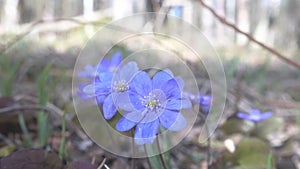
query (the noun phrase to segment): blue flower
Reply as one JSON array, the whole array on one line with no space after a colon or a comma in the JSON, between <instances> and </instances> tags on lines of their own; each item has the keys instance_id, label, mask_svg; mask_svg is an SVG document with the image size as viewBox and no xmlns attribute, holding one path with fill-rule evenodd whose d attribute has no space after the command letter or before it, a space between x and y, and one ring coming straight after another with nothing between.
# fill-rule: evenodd
<instances>
[{"instance_id":1,"label":"blue flower","mask_svg":"<svg viewBox=\"0 0 300 169\"><path fill-rule=\"evenodd\" d=\"M84 77L89 79L90 80L88 83L84 84L79 84L78 87L78 93L77 91L78 96L85 100L88 99L93 98L95 97L94 82L105 82L103 81L110 82L111 80L112 79L108 79L101 73L115 72L120 64L122 60L122 55L119 51L112 56L112 57L111 61L105 58L101 60L102 61L95 66L87 65L86 64L84 71L79 72L78 75L80 77ZM100 74L102 74L101 77L102 77L100 80Z\"/></svg>"},{"instance_id":2,"label":"blue flower","mask_svg":"<svg viewBox=\"0 0 300 169\"><path fill-rule=\"evenodd\" d=\"M99 65L98 69L98 73L107 72L116 72L118 68L122 61L122 53L118 52L116 53L112 56L111 61L107 60L106 58L102 59L101 63Z\"/></svg>"},{"instance_id":3,"label":"blue flower","mask_svg":"<svg viewBox=\"0 0 300 169\"><path fill-rule=\"evenodd\" d=\"M103 114L105 119L108 120L112 118L116 113L119 107L115 104L118 100L119 99L124 98L124 96L128 95L127 93L129 89L129 82L133 76L138 70L137 64L134 62L129 62L120 69L119 71L115 72L108 72L100 73L99 76L98 80L93 83L88 85L83 88L83 91L88 94L94 94L98 103L102 103L103 105ZM120 105L121 108L126 109L126 105Z\"/></svg>"},{"instance_id":4,"label":"blue flower","mask_svg":"<svg viewBox=\"0 0 300 169\"><path fill-rule=\"evenodd\" d=\"M184 96L189 99L190 99L192 103L197 104L201 107L201 109L205 111L206 112L208 112L211 106L212 96L208 95L204 95L200 94L200 93L196 95L186 92L184 92Z\"/></svg>"},{"instance_id":5,"label":"blue flower","mask_svg":"<svg viewBox=\"0 0 300 169\"><path fill-rule=\"evenodd\" d=\"M255 122L255 123L263 121L269 118L273 115L273 112L266 112L262 113L258 110L257 109L253 109L248 113L250 114L239 112L237 115L237 117L243 119L250 121Z\"/></svg>"},{"instance_id":6,"label":"blue flower","mask_svg":"<svg viewBox=\"0 0 300 169\"><path fill-rule=\"evenodd\" d=\"M134 108L130 111L125 111L123 116L116 125L116 129L121 132L129 130L136 126L135 134L134 137L136 144L140 145L145 144L152 144L158 132L160 125L167 129L171 131L177 131L181 130L186 126L186 122L185 118L181 115L180 110L186 108L191 108L191 102L187 99L182 98L183 80L179 78L174 78L172 73L168 70L163 70L165 71L160 71L151 79L147 73L143 71L137 73L130 84L129 98L131 106ZM116 104L123 104L122 99ZM126 100L124 104L128 104Z\"/></svg>"},{"instance_id":7,"label":"blue flower","mask_svg":"<svg viewBox=\"0 0 300 169\"><path fill-rule=\"evenodd\" d=\"M97 65L94 67L90 65L86 65L85 68L85 70L78 73L78 76L81 77L85 77L89 79L94 79L97 75L97 73L98 65Z\"/></svg>"},{"instance_id":8,"label":"blue flower","mask_svg":"<svg viewBox=\"0 0 300 169\"><path fill-rule=\"evenodd\" d=\"M111 61L108 60L104 58L100 63L95 66L87 65L85 66L84 71L79 72L78 75L79 77L83 77L87 78L91 80L94 80L97 76L98 78L99 73L106 72L115 72L120 64L122 60L122 55L119 51L112 56L112 57Z\"/></svg>"}]
</instances>

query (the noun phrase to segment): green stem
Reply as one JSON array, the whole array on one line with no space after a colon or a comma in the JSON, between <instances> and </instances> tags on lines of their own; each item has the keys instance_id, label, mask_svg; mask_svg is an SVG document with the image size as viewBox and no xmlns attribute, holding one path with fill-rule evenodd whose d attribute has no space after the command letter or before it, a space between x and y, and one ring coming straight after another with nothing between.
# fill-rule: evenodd
<instances>
[{"instance_id":1,"label":"green stem","mask_svg":"<svg viewBox=\"0 0 300 169\"><path fill-rule=\"evenodd\" d=\"M148 164L149 168L149 169L153 169L148 156L147 158L146 156L146 160ZM145 144L142 146L144 146L144 150L147 156L148 154L147 149Z\"/></svg>"},{"instance_id":2,"label":"green stem","mask_svg":"<svg viewBox=\"0 0 300 169\"><path fill-rule=\"evenodd\" d=\"M28 142L30 147L33 147L33 142L31 138L25 122L23 114L19 114L18 116L18 120L20 127L26 138L27 142Z\"/></svg>"},{"instance_id":3,"label":"green stem","mask_svg":"<svg viewBox=\"0 0 300 169\"><path fill-rule=\"evenodd\" d=\"M158 151L159 153L159 158L163 167L163 169L167 169L165 162L162 155L159 143L159 141L158 136L156 139Z\"/></svg>"},{"instance_id":4,"label":"green stem","mask_svg":"<svg viewBox=\"0 0 300 169\"><path fill-rule=\"evenodd\" d=\"M62 161L65 157L66 147L66 122L65 113L63 114L62 123L62 128L61 133L62 137L59 151L59 157Z\"/></svg>"},{"instance_id":5,"label":"green stem","mask_svg":"<svg viewBox=\"0 0 300 169\"><path fill-rule=\"evenodd\" d=\"M136 162L135 155L136 153L134 139L134 131L132 130L129 132L131 133L132 141L132 146L133 154L131 166L133 166L130 168L135 169L136 167Z\"/></svg>"}]
</instances>

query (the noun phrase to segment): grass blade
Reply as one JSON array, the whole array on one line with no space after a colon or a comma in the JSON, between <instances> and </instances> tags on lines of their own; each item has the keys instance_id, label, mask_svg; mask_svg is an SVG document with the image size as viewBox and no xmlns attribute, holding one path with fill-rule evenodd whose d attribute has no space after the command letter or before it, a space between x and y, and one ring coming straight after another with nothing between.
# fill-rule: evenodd
<instances>
[{"instance_id":1,"label":"grass blade","mask_svg":"<svg viewBox=\"0 0 300 169\"><path fill-rule=\"evenodd\" d=\"M267 169L273 169L273 157L272 152L270 152L268 158Z\"/></svg>"},{"instance_id":2,"label":"grass blade","mask_svg":"<svg viewBox=\"0 0 300 169\"><path fill-rule=\"evenodd\" d=\"M26 126L26 125L23 114L19 114L18 116L18 120L20 127L22 131L25 136L26 140L29 145L29 147L33 147L33 142L28 130Z\"/></svg>"},{"instance_id":3,"label":"grass blade","mask_svg":"<svg viewBox=\"0 0 300 169\"><path fill-rule=\"evenodd\" d=\"M39 103L41 106L45 106L47 104L48 100L48 92L46 89L47 83L49 79L49 75L52 67L52 65L50 62L44 69L40 75L38 79L38 93ZM39 143L41 147L44 147L47 143L48 138L50 134L49 120L48 113L47 115L44 111L40 111L38 114L38 133Z\"/></svg>"},{"instance_id":4,"label":"grass blade","mask_svg":"<svg viewBox=\"0 0 300 169\"><path fill-rule=\"evenodd\" d=\"M66 143L66 118L64 113L62 120L62 128L61 133L62 137L59 151L59 156L61 160L69 158L68 157L68 155Z\"/></svg>"}]
</instances>

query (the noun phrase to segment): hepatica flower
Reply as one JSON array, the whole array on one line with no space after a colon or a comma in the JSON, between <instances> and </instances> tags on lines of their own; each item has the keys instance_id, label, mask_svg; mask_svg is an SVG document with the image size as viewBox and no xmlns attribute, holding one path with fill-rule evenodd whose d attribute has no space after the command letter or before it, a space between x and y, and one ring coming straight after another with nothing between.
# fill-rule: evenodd
<instances>
[{"instance_id":1,"label":"hepatica flower","mask_svg":"<svg viewBox=\"0 0 300 169\"><path fill-rule=\"evenodd\" d=\"M107 59L106 58L102 59L102 60L99 66L97 71L99 72L97 73L108 72L116 72L118 68L122 61L122 54L120 52L116 52L118 53L113 54L111 61L110 61Z\"/></svg>"},{"instance_id":2,"label":"hepatica flower","mask_svg":"<svg viewBox=\"0 0 300 169\"><path fill-rule=\"evenodd\" d=\"M94 66L94 67L90 65L86 65L85 68L85 70L78 73L79 78L80 77L84 77L92 80L94 78L97 76L97 71L98 65Z\"/></svg>"},{"instance_id":3,"label":"hepatica flower","mask_svg":"<svg viewBox=\"0 0 300 169\"><path fill-rule=\"evenodd\" d=\"M115 72L108 72L100 73L99 75L99 79L94 82L95 83L88 85L90 86L86 86L86 89L90 92L94 92L95 95L98 103L102 103L103 105L103 114L105 119L108 120L112 118L116 113L119 107L115 103L121 98L125 98L122 96L127 95L129 88L129 82L133 76L138 70L137 64L134 62L129 62L120 69L119 71ZM115 99L116 97L116 100L113 99L113 95ZM121 107L127 107L125 106L121 105L123 106Z\"/></svg>"},{"instance_id":4,"label":"hepatica flower","mask_svg":"<svg viewBox=\"0 0 300 169\"><path fill-rule=\"evenodd\" d=\"M117 69L122 60L122 55L119 51L112 56L112 57L111 61L105 58L101 60L102 61L95 66L87 65L86 64L84 71L79 72L78 75L80 77L89 79L89 82L85 84L79 84L78 87L78 93L77 91L78 96L85 100L90 99L96 97L95 91L95 87L94 82L102 82L102 83L106 82L110 83L111 79L103 79L107 77L103 73L115 72ZM103 74L101 75L102 77L100 81L100 74ZM100 101L104 99L99 99Z\"/></svg>"},{"instance_id":5,"label":"hepatica flower","mask_svg":"<svg viewBox=\"0 0 300 169\"><path fill-rule=\"evenodd\" d=\"M116 125L116 129L122 132L130 130L136 126L134 137L136 144L140 145L145 144L152 144L157 134L160 127L161 126L171 131L177 131L181 130L186 126L186 122L185 118L181 115L180 110L186 108L190 108L191 104L188 100L183 98L182 95L183 81L179 78L174 78L171 72L167 70L163 71L160 71L153 76L152 80L146 72L142 71L135 76L130 84L129 96L130 104L132 104L133 109L131 111L125 112L123 116ZM121 99L116 104L123 104ZM124 104L128 104L126 100Z\"/></svg>"},{"instance_id":6,"label":"hepatica flower","mask_svg":"<svg viewBox=\"0 0 300 169\"><path fill-rule=\"evenodd\" d=\"M100 74L98 73L107 72L115 72L117 69L122 60L122 55L119 51L112 56L112 57L111 61L105 58L98 64L96 66L86 65L84 71L79 72L78 75L79 77L83 77L87 78L91 80L93 80Z\"/></svg>"},{"instance_id":7,"label":"hepatica flower","mask_svg":"<svg viewBox=\"0 0 300 169\"><path fill-rule=\"evenodd\" d=\"M203 110L206 112L208 112L211 106L212 97L209 95L205 95L198 93L200 94L195 95L191 93L187 92L185 92L184 95L186 98L190 99L190 101L194 104L198 104L202 109Z\"/></svg>"},{"instance_id":8,"label":"hepatica flower","mask_svg":"<svg viewBox=\"0 0 300 169\"><path fill-rule=\"evenodd\" d=\"M78 85L79 91L78 93L83 99L96 97L97 103L102 104L103 110L104 119L109 120L116 114L118 107L113 99L113 93L115 96L115 98L122 98L123 95L126 94L129 88L129 81L138 70L137 64L134 62L130 62L123 66L118 70L119 65L121 62L121 57L120 53L116 53L112 58L111 62L105 59L102 60L97 70L97 75L94 80L89 83L85 85ZM121 106L125 108L127 106Z\"/></svg>"},{"instance_id":9,"label":"hepatica flower","mask_svg":"<svg viewBox=\"0 0 300 169\"><path fill-rule=\"evenodd\" d=\"M273 112L266 112L262 113L258 110L256 109L252 109L248 114L246 113L239 112L237 115L238 118L244 119L250 121L255 122L255 123L263 121L269 118L273 115Z\"/></svg>"}]
</instances>

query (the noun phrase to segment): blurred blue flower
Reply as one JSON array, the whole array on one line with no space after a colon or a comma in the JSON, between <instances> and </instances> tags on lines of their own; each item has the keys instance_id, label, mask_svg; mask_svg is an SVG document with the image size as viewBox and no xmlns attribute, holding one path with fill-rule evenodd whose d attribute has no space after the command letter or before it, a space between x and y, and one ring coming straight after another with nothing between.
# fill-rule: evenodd
<instances>
[{"instance_id":1,"label":"blurred blue flower","mask_svg":"<svg viewBox=\"0 0 300 169\"><path fill-rule=\"evenodd\" d=\"M113 55L110 61L107 59L106 58L102 59L101 63L99 65L98 69L98 73L107 72L116 72L118 68L122 61L122 53L118 52L114 54Z\"/></svg>"},{"instance_id":2,"label":"blurred blue flower","mask_svg":"<svg viewBox=\"0 0 300 169\"><path fill-rule=\"evenodd\" d=\"M184 92L184 96L189 99L190 99L193 104L198 104L201 108L203 110L206 112L209 112L210 106L211 108L212 96L208 95L203 95L199 93L200 94L195 95L191 93L187 92Z\"/></svg>"},{"instance_id":3,"label":"blurred blue flower","mask_svg":"<svg viewBox=\"0 0 300 169\"><path fill-rule=\"evenodd\" d=\"M81 77L85 77L89 79L94 79L97 75L97 73L98 65L97 65L94 67L90 65L86 65L85 68L85 70L78 73L78 76Z\"/></svg>"},{"instance_id":4,"label":"blurred blue flower","mask_svg":"<svg viewBox=\"0 0 300 169\"><path fill-rule=\"evenodd\" d=\"M177 131L181 130L186 126L186 122L185 118L181 115L180 110L186 108L191 108L191 103L189 100L182 97L183 81L181 78L174 78L172 73L168 70L166 70L157 72L151 80L150 76L146 72L142 71L135 76L130 84L129 96L130 102L133 108L131 111L125 111L123 116L116 125L116 129L121 132L131 130L135 125L136 127L135 133L134 137L136 144L140 145L145 144L152 144L155 139L159 129L160 125L169 130L173 131ZM123 104L123 100L119 100L119 104ZM128 104L126 100L124 104Z\"/></svg>"},{"instance_id":5,"label":"blurred blue flower","mask_svg":"<svg viewBox=\"0 0 300 169\"><path fill-rule=\"evenodd\" d=\"M262 113L258 110L256 109L252 109L249 113L249 114L241 112L238 112L237 117L243 119L250 121L255 122L255 123L263 121L269 118L273 115L273 112L266 112Z\"/></svg>"},{"instance_id":6,"label":"blurred blue flower","mask_svg":"<svg viewBox=\"0 0 300 169\"><path fill-rule=\"evenodd\" d=\"M169 12L170 12L170 14L180 18L183 16L183 6L174 6L176 7L172 7Z\"/></svg>"},{"instance_id":7,"label":"blurred blue flower","mask_svg":"<svg viewBox=\"0 0 300 169\"><path fill-rule=\"evenodd\" d=\"M79 72L78 75L79 77L83 77L87 78L91 80L93 80L100 74L98 73L107 72L115 72L120 64L122 60L122 55L119 51L112 56L112 58L110 62L107 58L102 59L101 63L97 64L96 66L86 65L84 69L84 71Z\"/></svg>"}]
</instances>

